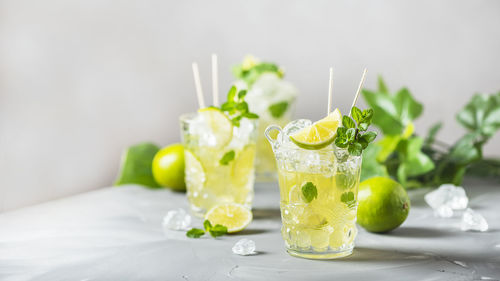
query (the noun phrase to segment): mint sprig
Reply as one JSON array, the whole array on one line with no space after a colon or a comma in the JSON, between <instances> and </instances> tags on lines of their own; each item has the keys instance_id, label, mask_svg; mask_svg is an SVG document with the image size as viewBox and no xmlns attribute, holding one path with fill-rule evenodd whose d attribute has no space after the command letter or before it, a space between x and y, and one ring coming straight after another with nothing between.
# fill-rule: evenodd
<instances>
[{"instance_id":1,"label":"mint sprig","mask_svg":"<svg viewBox=\"0 0 500 281\"><path fill-rule=\"evenodd\" d=\"M238 65L233 68L233 73L236 78L245 81L250 88L256 80L257 81L260 76L265 73L275 73L279 78L283 78L284 74L283 70L277 65L273 63L265 62L259 62L250 67L245 68L242 64Z\"/></svg>"},{"instance_id":2,"label":"mint sprig","mask_svg":"<svg viewBox=\"0 0 500 281\"><path fill-rule=\"evenodd\" d=\"M244 90L238 91L236 87L232 86L227 95L227 101L221 105L220 111L227 112L233 125L239 128L240 122L242 118L255 119L259 118L258 115L249 111L248 103L244 99L248 91Z\"/></svg>"},{"instance_id":3,"label":"mint sprig","mask_svg":"<svg viewBox=\"0 0 500 281\"><path fill-rule=\"evenodd\" d=\"M203 229L195 228L190 229L186 234L187 237L192 238L199 238L204 235L208 232L211 236L215 238L221 236L222 236L228 233L227 229L228 228L222 225L218 224L217 223L214 227L209 220L205 220L203 224L204 230Z\"/></svg>"},{"instance_id":4,"label":"mint sprig","mask_svg":"<svg viewBox=\"0 0 500 281\"><path fill-rule=\"evenodd\" d=\"M363 150L367 148L368 144L376 138L377 133L372 131L367 131L367 130L371 123L373 115L373 109L360 110L358 107L353 107L351 111L352 115L352 118L344 115L342 118L342 127L337 128L337 135L335 141L336 146L342 148L347 148L349 153L354 156L360 156Z\"/></svg>"}]
</instances>

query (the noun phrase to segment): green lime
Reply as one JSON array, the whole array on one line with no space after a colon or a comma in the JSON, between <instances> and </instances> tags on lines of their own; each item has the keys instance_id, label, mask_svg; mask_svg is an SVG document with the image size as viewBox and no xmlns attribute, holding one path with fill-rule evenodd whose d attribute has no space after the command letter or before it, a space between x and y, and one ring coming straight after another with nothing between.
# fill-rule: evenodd
<instances>
[{"instance_id":1,"label":"green lime","mask_svg":"<svg viewBox=\"0 0 500 281\"><path fill-rule=\"evenodd\" d=\"M157 152L153 160L152 168L152 172L156 182L162 186L167 187L180 191L184 191L186 187L184 179L184 169L185 165L184 158L184 147L180 144L174 144L164 148Z\"/></svg>"},{"instance_id":2,"label":"green lime","mask_svg":"<svg viewBox=\"0 0 500 281\"><path fill-rule=\"evenodd\" d=\"M387 232L396 228L404 222L408 215L410 207L410 201L404 188L397 182L389 178L383 177L376 177L363 181L359 186L358 201L359 203L357 216L358 216L357 223L370 232Z\"/></svg>"},{"instance_id":3,"label":"green lime","mask_svg":"<svg viewBox=\"0 0 500 281\"><path fill-rule=\"evenodd\" d=\"M138 184L154 188L160 187L153 177L152 170L152 162L155 155L158 151L159 147L151 143L143 143L129 147L122 155L122 161L118 177L114 185Z\"/></svg>"},{"instance_id":4,"label":"green lime","mask_svg":"<svg viewBox=\"0 0 500 281\"><path fill-rule=\"evenodd\" d=\"M290 139L298 146L305 149L309 149L314 150L323 148L327 146L332 143L335 139L337 129L341 123L342 117L339 109L337 109L326 117L303 129L290 136Z\"/></svg>"}]
</instances>

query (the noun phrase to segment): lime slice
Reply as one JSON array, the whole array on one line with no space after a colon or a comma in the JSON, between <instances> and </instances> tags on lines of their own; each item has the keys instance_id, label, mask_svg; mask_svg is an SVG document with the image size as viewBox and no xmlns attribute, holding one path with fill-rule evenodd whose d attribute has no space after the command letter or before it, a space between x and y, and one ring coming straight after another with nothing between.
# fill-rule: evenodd
<instances>
[{"instance_id":1,"label":"lime slice","mask_svg":"<svg viewBox=\"0 0 500 281\"><path fill-rule=\"evenodd\" d=\"M290 136L290 139L298 146L305 149L309 149L313 150L320 149L327 146L332 143L335 139L337 129L341 123L342 116L339 110L337 109L324 118L320 120Z\"/></svg>"},{"instance_id":2,"label":"lime slice","mask_svg":"<svg viewBox=\"0 0 500 281\"><path fill-rule=\"evenodd\" d=\"M159 151L159 147L151 143L143 143L129 147L122 155L122 160L119 175L114 185L134 184L138 184L153 188L157 188L160 187L153 177L152 168L152 164L155 154Z\"/></svg>"},{"instance_id":3,"label":"lime slice","mask_svg":"<svg viewBox=\"0 0 500 281\"><path fill-rule=\"evenodd\" d=\"M193 153L186 149L184 150L185 162L185 178L186 186L191 190L201 190L205 183L206 179L206 175L203 167L200 161L196 157Z\"/></svg>"},{"instance_id":4,"label":"lime slice","mask_svg":"<svg viewBox=\"0 0 500 281\"><path fill-rule=\"evenodd\" d=\"M233 130L233 126L231 121L226 114L225 114L218 109L213 107L208 107L199 110L199 114L203 115L203 118L207 123L210 128L212 133L215 137L216 141L216 145L215 146L219 147L223 147L230 143L232 138Z\"/></svg>"},{"instance_id":5,"label":"lime slice","mask_svg":"<svg viewBox=\"0 0 500 281\"><path fill-rule=\"evenodd\" d=\"M246 145L236 158L232 167L231 175L231 179L232 183L238 187L242 187L246 186L250 179L250 178L254 176L253 170L254 168L254 162L256 151L255 145Z\"/></svg>"},{"instance_id":6,"label":"lime slice","mask_svg":"<svg viewBox=\"0 0 500 281\"><path fill-rule=\"evenodd\" d=\"M227 227L229 233L237 232L243 230L252 220L252 214L250 210L241 204L231 203L216 205L207 212L205 216L205 219L210 221L212 225L220 224Z\"/></svg>"}]
</instances>

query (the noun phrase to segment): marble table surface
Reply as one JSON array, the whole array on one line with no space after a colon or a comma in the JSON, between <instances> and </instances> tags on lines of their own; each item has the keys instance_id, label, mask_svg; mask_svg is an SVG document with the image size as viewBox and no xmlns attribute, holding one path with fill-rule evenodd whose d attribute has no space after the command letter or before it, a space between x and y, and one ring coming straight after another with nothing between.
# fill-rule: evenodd
<instances>
[{"instance_id":1,"label":"marble table surface","mask_svg":"<svg viewBox=\"0 0 500 281\"><path fill-rule=\"evenodd\" d=\"M163 190L151 190L138 186L110 187L38 205L0 214L0 280L287 280L500 280L500 185L469 180L464 185L471 200L469 206L484 215L491 228L486 232L462 232L459 228L461 214L449 219L435 218L431 209L423 201L424 190L411 192L412 206L409 217L401 227L389 234L372 234L360 229L353 255L339 260L311 260L292 257L285 252L280 233L279 197L277 184L257 184L254 205L254 220L247 229L236 235L231 235L216 239L210 238L188 239L183 232L173 231L163 232L161 225L162 218L168 210L181 207L187 209L187 200L184 194ZM232 253L231 248L240 238L249 238L256 242L257 254L249 256L239 256ZM201 220L195 219L193 225L201 226Z\"/></svg>"}]
</instances>

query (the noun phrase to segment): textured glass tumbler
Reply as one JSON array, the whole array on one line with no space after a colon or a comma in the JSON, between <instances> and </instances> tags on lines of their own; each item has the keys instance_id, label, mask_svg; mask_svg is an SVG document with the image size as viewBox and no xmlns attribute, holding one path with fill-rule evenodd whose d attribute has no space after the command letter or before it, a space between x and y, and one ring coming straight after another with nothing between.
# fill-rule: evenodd
<instances>
[{"instance_id":1,"label":"textured glass tumbler","mask_svg":"<svg viewBox=\"0 0 500 281\"><path fill-rule=\"evenodd\" d=\"M319 150L311 150L303 149L289 143L283 143L271 137L270 132L274 130L281 131L279 126L269 126L265 133L273 148L277 164L280 190L280 206L282 221L282 235L288 253L294 256L315 259L332 259L350 255L353 251L355 238L357 234L356 222L357 208L357 195L360 178L361 162L361 156L350 156L347 150L338 148L332 145Z\"/></svg>"}]
</instances>

